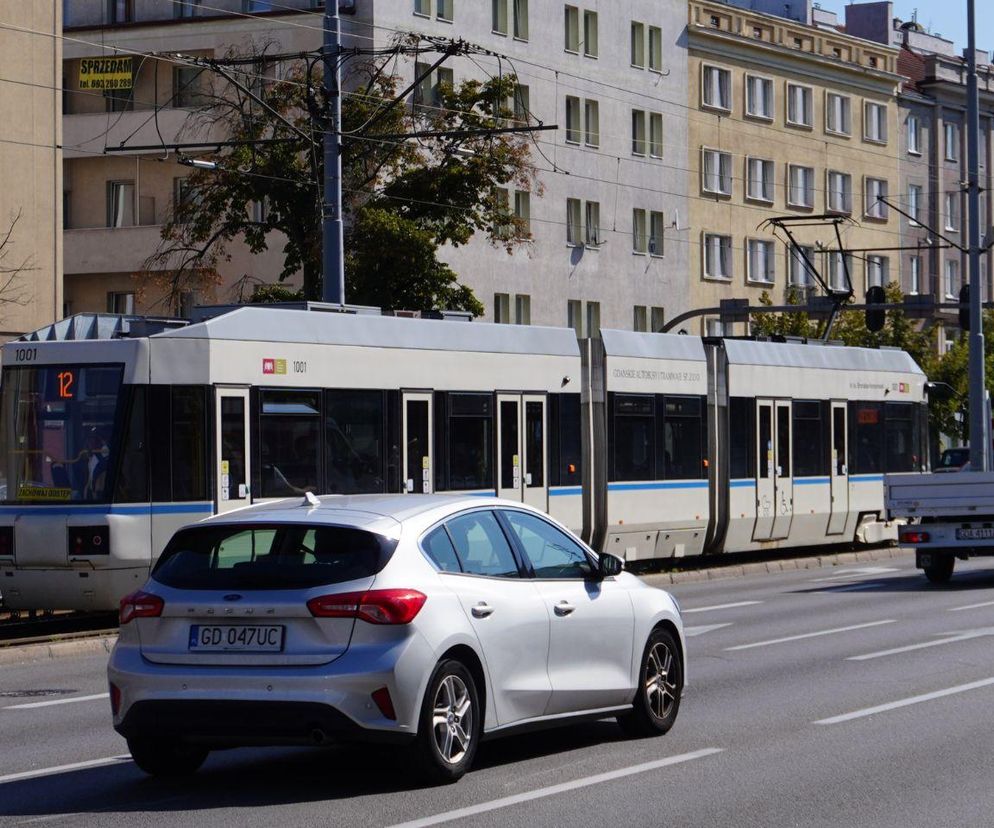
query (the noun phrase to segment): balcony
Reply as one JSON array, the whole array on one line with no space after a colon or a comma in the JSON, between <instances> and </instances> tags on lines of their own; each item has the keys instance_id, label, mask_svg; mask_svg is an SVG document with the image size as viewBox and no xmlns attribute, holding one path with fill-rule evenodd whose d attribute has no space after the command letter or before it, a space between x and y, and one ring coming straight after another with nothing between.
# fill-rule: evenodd
<instances>
[{"instance_id":1,"label":"balcony","mask_svg":"<svg viewBox=\"0 0 994 828\"><path fill-rule=\"evenodd\" d=\"M218 125L192 127L188 122L190 110L164 108L159 111L157 125L152 110L140 110L117 113L70 114L63 116L63 155L65 159L88 158L104 152L105 147L116 148L125 140L128 146L156 145L218 140L222 140L223 130ZM143 151L151 156L162 151L157 149Z\"/></svg>"}]
</instances>

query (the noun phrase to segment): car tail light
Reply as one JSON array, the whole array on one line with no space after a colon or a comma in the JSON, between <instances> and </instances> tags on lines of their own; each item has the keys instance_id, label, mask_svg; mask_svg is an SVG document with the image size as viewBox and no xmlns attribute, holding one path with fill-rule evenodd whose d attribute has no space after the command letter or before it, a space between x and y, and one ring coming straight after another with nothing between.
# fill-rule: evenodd
<instances>
[{"instance_id":1,"label":"car tail light","mask_svg":"<svg viewBox=\"0 0 994 828\"><path fill-rule=\"evenodd\" d=\"M397 716L387 687L382 687L371 694L373 700L385 718L392 720L396 720Z\"/></svg>"},{"instance_id":2,"label":"car tail light","mask_svg":"<svg viewBox=\"0 0 994 828\"><path fill-rule=\"evenodd\" d=\"M120 709L121 697L121 689L112 683L109 683L109 694L111 705L113 715L117 715Z\"/></svg>"},{"instance_id":3,"label":"car tail light","mask_svg":"<svg viewBox=\"0 0 994 828\"><path fill-rule=\"evenodd\" d=\"M928 532L916 529L909 530L903 530L898 534L901 542L916 544L925 543L929 542L930 536Z\"/></svg>"},{"instance_id":4,"label":"car tail light","mask_svg":"<svg viewBox=\"0 0 994 828\"><path fill-rule=\"evenodd\" d=\"M164 605L163 599L158 596L138 590L122 598L120 602L119 621L120 625L125 625L134 618L153 617L159 617L163 611Z\"/></svg>"},{"instance_id":5,"label":"car tail light","mask_svg":"<svg viewBox=\"0 0 994 828\"><path fill-rule=\"evenodd\" d=\"M362 592L342 593L316 597L307 602L308 610L316 617L356 618L375 624L392 625L407 624L415 618L427 599L423 593L409 589L385 589Z\"/></svg>"}]
</instances>

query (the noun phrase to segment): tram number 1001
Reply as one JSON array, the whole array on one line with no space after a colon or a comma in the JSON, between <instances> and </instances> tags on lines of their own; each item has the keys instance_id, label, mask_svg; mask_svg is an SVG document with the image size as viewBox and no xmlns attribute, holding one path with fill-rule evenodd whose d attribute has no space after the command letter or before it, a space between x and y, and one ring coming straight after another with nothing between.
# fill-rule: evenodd
<instances>
[{"instance_id":1,"label":"tram number 1001","mask_svg":"<svg viewBox=\"0 0 994 828\"><path fill-rule=\"evenodd\" d=\"M38 355L37 348L17 348L15 351L15 362L27 362L36 360Z\"/></svg>"},{"instance_id":2,"label":"tram number 1001","mask_svg":"<svg viewBox=\"0 0 994 828\"><path fill-rule=\"evenodd\" d=\"M293 372L299 374L307 372L307 361L293 361L292 364L293 368Z\"/></svg>"}]
</instances>

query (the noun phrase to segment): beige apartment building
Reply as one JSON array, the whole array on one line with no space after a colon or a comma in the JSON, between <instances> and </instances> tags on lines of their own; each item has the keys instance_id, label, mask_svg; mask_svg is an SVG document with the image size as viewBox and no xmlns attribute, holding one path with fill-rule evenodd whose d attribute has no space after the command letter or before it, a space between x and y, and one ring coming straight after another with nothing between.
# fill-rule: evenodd
<instances>
[{"instance_id":1,"label":"beige apartment building","mask_svg":"<svg viewBox=\"0 0 994 828\"><path fill-rule=\"evenodd\" d=\"M61 75L61 5L47 0L25 0L0 5L0 135L0 243L6 242L0 250L0 341L57 321L61 312L62 258L61 213L61 120L59 88Z\"/></svg>"},{"instance_id":2,"label":"beige apartment building","mask_svg":"<svg viewBox=\"0 0 994 828\"><path fill-rule=\"evenodd\" d=\"M698 249L690 258L691 308L715 307L723 299L746 297L755 306L764 292L778 305L794 290L808 291L814 283L802 259L762 223L774 216L811 217L813 225L795 231L807 255L835 291L845 290L847 268L856 294L861 299L869 286L897 280L901 235L900 218L877 199L878 194L900 202L901 158L899 151L897 49L823 28L713 2L689 1L688 8L689 225ZM686 326L691 333L745 333L743 322L723 328L714 316ZM815 218L823 215L842 216L842 253L832 225ZM928 177L928 160L923 160L922 176Z\"/></svg>"}]
</instances>

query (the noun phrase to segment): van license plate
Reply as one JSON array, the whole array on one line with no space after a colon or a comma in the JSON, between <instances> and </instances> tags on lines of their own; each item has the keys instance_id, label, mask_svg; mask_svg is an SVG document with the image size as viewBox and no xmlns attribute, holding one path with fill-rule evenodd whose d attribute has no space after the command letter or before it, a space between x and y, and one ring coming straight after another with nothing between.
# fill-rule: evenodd
<instances>
[{"instance_id":1,"label":"van license plate","mask_svg":"<svg viewBox=\"0 0 994 828\"><path fill-rule=\"evenodd\" d=\"M989 540L994 539L994 528L961 528L956 530L956 536L957 540Z\"/></svg>"},{"instance_id":2,"label":"van license plate","mask_svg":"<svg viewBox=\"0 0 994 828\"><path fill-rule=\"evenodd\" d=\"M280 625L192 625L190 629L189 648L190 652L279 652L283 650L285 627Z\"/></svg>"}]
</instances>

